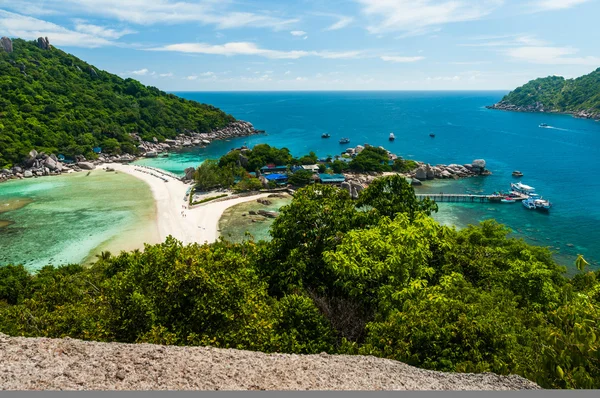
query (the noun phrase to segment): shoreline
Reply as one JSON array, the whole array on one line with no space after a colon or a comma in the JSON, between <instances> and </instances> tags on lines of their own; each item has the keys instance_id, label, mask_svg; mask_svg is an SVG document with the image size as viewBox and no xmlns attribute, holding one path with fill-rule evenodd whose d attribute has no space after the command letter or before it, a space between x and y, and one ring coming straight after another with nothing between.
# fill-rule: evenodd
<instances>
[{"instance_id":1,"label":"shoreline","mask_svg":"<svg viewBox=\"0 0 600 398\"><path fill-rule=\"evenodd\" d=\"M117 171L124 172L145 182L150 188L155 202L156 222L159 240L163 242L169 235L179 240L184 244L197 243L214 243L219 237L218 223L224 211L234 205L268 196L268 193L260 194L211 203L211 202L190 209L186 193L189 188L188 184L174 178L163 176L167 182L143 171L134 165L112 164L102 164L98 168L109 167Z\"/></svg>"},{"instance_id":2,"label":"shoreline","mask_svg":"<svg viewBox=\"0 0 600 398\"><path fill-rule=\"evenodd\" d=\"M509 112L513 112L538 114L561 115L570 116L577 119L585 119L600 122L600 114L588 114L583 111L559 111L549 110L551 111L532 109L528 109L525 107L510 104L506 104L496 103L497 104L489 105L485 106L486 109L493 110L497 110Z\"/></svg>"}]
</instances>

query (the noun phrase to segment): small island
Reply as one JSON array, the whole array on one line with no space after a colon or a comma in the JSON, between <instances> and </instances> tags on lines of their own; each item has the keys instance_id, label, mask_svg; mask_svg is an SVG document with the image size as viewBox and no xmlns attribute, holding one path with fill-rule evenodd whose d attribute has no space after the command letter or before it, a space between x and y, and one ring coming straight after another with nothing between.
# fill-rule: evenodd
<instances>
[{"instance_id":1,"label":"small island","mask_svg":"<svg viewBox=\"0 0 600 398\"><path fill-rule=\"evenodd\" d=\"M512 91L499 102L493 105L487 106L488 109L494 109L512 111L570 114L576 117L600 120L600 67L589 74L573 79L568 79L558 76L553 76L535 79Z\"/></svg>"}]
</instances>

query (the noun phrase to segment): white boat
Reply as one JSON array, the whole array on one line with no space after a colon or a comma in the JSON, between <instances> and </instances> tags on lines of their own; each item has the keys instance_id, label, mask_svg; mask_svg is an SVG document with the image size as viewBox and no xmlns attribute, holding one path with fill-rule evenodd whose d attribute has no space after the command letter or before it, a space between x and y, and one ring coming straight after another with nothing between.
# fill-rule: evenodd
<instances>
[{"instance_id":1,"label":"white boat","mask_svg":"<svg viewBox=\"0 0 600 398\"><path fill-rule=\"evenodd\" d=\"M522 203L524 207L531 210L536 209L536 206L533 199L525 199L527 200L523 200Z\"/></svg>"},{"instance_id":2,"label":"white boat","mask_svg":"<svg viewBox=\"0 0 600 398\"><path fill-rule=\"evenodd\" d=\"M540 197L539 199L534 199L533 201L535 205L535 208L539 210L548 211L551 207L551 203L547 200L544 199Z\"/></svg>"},{"instance_id":3,"label":"white boat","mask_svg":"<svg viewBox=\"0 0 600 398\"><path fill-rule=\"evenodd\" d=\"M391 141L395 140L395 136L393 132L391 132L389 136L389 140Z\"/></svg>"},{"instance_id":4,"label":"white boat","mask_svg":"<svg viewBox=\"0 0 600 398\"><path fill-rule=\"evenodd\" d=\"M511 190L524 194L528 195L535 194L535 188L521 183L522 182L517 182L519 183L511 183Z\"/></svg>"}]
</instances>

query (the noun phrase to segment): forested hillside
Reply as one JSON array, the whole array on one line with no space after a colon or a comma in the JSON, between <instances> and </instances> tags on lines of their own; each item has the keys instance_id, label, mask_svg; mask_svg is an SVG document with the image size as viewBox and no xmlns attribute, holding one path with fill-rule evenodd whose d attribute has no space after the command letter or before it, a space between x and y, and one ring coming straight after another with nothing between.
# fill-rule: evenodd
<instances>
[{"instance_id":1,"label":"forested hillside","mask_svg":"<svg viewBox=\"0 0 600 398\"><path fill-rule=\"evenodd\" d=\"M88 269L78 265L44 268L32 276L21 266L0 266L0 332L16 336L70 337L96 341L210 346L271 352L361 354L394 359L423 368L445 371L519 374L547 388L600 388L600 273L586 270L583 258L578 259L579 273L570 280L553 260L550 250L507 237L508 230L490 220L460 231L439 224L428 215L437 208L431 201L418 201L409 183L399 175L377 179L353 201L347 191L318 184L297 190L291 204L282 208L271 229L271 242L195 244L186 246L169 237L165 243L118 255L103 253L97 263Z\"/></svg>"},{"instance_id":2,"label":"forested hillside","mask_svg":"<svg viewBox=\"0 0 600 398\"><path fill-rule=\"evenodd\" d=\"M519 111L572 113L582 117L600 118L600 68L589 74L575 79L567 79L557 76L551 76L533 80L509 93L498 103L490 107L492 108Z\"/></svg>"},{"instance_id":3,"label":"forested hillside","mask_svg":"<svg viewBox=\"0 0 600 398\"><path fill-rule=\"evenodd\" d=\"M0 47L0 167L20 162L27 153L33 149L72 156L79 155L92 156L92 147L101 146L104 152L121 153L135 153L137 148L128 133L136 132L145 140L172 138L186 130L200 133L223 127L235 119L231 116L212 106L186 100L152 87L145 86L132 79L123 79L118 76L98 69L71 55L51 46L38 46L38 42L15 39L12 43L12 53Z\"/></svg>"}]
</instances>

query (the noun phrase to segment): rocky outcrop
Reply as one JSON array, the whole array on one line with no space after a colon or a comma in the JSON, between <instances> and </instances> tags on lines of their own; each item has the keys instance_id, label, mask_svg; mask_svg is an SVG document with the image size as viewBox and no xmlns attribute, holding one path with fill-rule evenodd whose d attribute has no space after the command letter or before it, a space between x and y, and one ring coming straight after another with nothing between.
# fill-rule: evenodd
<instances>
[{"instance_id":1,"label":"rocky outcrop","mask_svg":"<svg viewBox=\"0 0 600 398\"><path fill-rule=\"evenodd\" d=\"M538 385L519 376L501 376L491 373L445 373L417 368L397 361L370 356L321 354L315 355L282 354L204 347L167 346L148 344L103 343L66 338L62 339L11 337L0 334L0 386L7 390L271 390L520 390L541 389Z\"/></svg>"},{"instance_id":2,"label":"rocky outcrop","mask_svg":"<svg viewBox=\"0 0 600 398\"><path fill-rule=\"evenodd\" d=\"M222 129L214 130L208 133L199 133L191 131L185 131L173 139L164 140L164 142L160 142L154 136L152 141L144 141L135 133L130 134L137 143L137 148L142 154L151 153L160 153L175 149L198 146L203 147L209 145L212 141L219 140L224 140L258 134L261 133L254 128L251 123L243 121L236 121L231 123ZM243 162L244 158L239 160Z\"/></svg>"},{"instance_id":3,"label":"rocky outcrop","mask_svg":"<svg viewBox=\"0 0 600 398\"><path fill-rule=\"evenodd\" d=\"M549 107L546 107L543 103L539 102L525 106L516 105L506 101L501 101L493 105L486 106L487 109L491 109L508 111L519 112L529 112L550 113L569 114L579 118L593 119L600 120L600 112L597 110L591 109L575 111L563 111Z\"/></svg>"},{"instance_id":4,"label":"rocky outcrop","mask_svg":"<svg viewBox=\"0 0 600 398\"><path fill-rule=\"evenodd\" d=\"M183 180L186 181L190 181L194 179L194 176L196 169L192 167L189 167L184 170L184 175L185 173Z\"/></svg>"},{"instance_id":5,"label":"rocky outcrop","mask_svg":"<svg viewBox=\"0 0 600 398\"><path fill-rule=\"evenodd\" d=\"M0 49L2 49L8 53L12 53L13 52L13 48L12 41L7 37L2 37L0 40Z\"/></svg>"},{"instance_id":6,"label":"rocky outcrop","mask_svg":"<svg viewBox=\"0 0 600 398\"><path fill-rule=\"evenodd\" d=\"M278 213L274 211L258 210L256 212L257 214L267 218L276 218L278 215Z\"/></svg>"},{"instance_id":7,"label":"rocky outcrop","mask_svg":"<svg viewBox=\"0 0 600 398\"><path fill-rule=\"evenodd\" d=\"M47 50L51 49L52 48L49 41L47 37L39 37L37 40L37 45L40 49Z\"/></svg>"}]
</instances>

